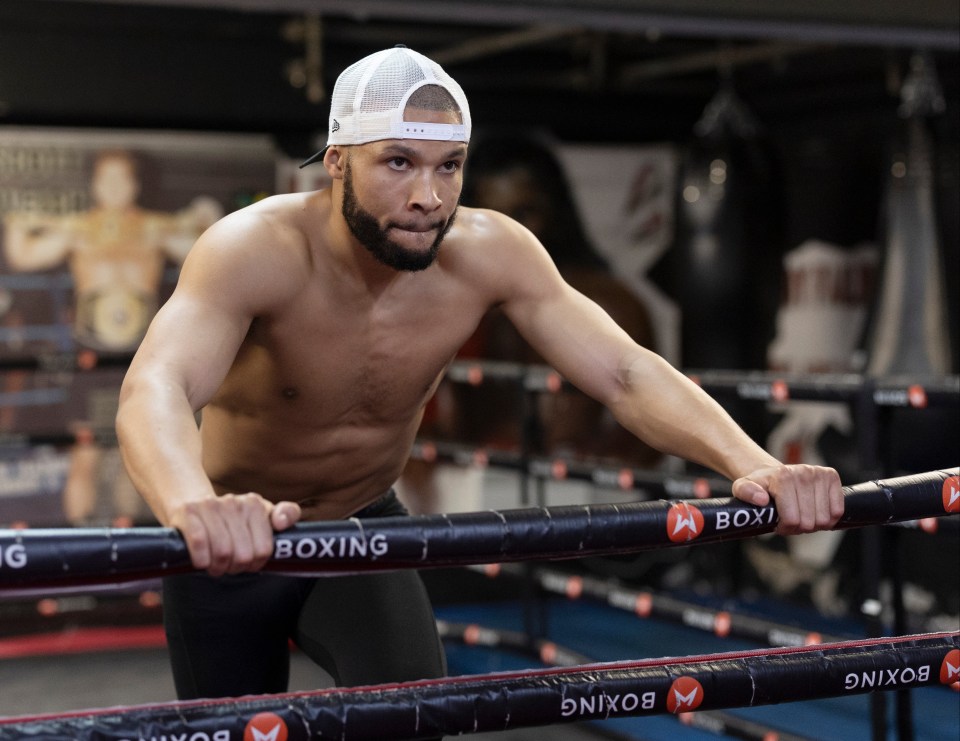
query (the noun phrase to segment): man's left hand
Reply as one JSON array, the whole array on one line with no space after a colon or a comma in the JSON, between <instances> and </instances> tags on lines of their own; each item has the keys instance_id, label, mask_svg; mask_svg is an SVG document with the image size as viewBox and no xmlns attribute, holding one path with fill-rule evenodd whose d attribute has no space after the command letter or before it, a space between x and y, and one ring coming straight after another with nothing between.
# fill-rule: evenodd
<instances>
[{"instance_id":1,"label":"man's left hand","mask_svg":"<svg viewBox=\"0 0 960 741\"><path fill-rule=\"evenodd\" d=\"M759 506L767 506L772 498L776 506L779 522L776 532L782 535L806 533L833 528L844 512L844 497L839 475L833 468L802 464L771 467L759 469L734 481L732 489L734 497Z\"/></svg>"}]
</instances>

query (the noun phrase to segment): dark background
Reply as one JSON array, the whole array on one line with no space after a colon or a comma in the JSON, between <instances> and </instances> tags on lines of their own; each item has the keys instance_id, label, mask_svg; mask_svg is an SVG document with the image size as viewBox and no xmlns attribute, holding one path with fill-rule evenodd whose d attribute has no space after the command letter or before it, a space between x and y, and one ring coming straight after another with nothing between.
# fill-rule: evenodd
<instances>
[{"instance_id":1,"label":"dark background","mask_svg":"<svg viewBox=\"0 0 960 741\"><path fill-rule=\"evenodd\" d=\"M736 212L753 241L736 258L749 285L764 294L761 313L771 317L781 294L781 254L811 238L850 248L867 241L883 245L883 188L904 122L897 114L901 87L915 53L929 55L943 89L947 109L932 119L942 257L948 286L954 369L960 368L960 298L953 276L960 274L958 195L958 64L960 9L954 0L829 2L805 0L759 3L748 0L422 0L416 3L374 0L176 0L96 2L84 0L4 0L0 5L0 125L162 129L266 133L294 160L312 153L325 136L329 93L341 69L370 52L401 42L436 59L463 85L470 99L476 131L540 129L570 143L675 143L681 152L692 141L694 126L721 86L728 86L761 125L761 136L743 157L762 157L770 182L754 181ZM750 346L733 359L688 356L696 367L761 367L773 327L768 320L741 332ZM683 304L683 272L665 262L651 270L651 277Z\"/></svg>"},{"instance_id":2,"label":"dark background","mask_svg":"<svg viewBox=\"0 0 960 741\"><path fill-rule=\"evenodd\" d=\"M547 0L418 2L305 0L172 0L109 2L46 0L5 0L0 5L0 123L159 127L273 132L298 155L310 148L300 140L326 128L327 102L322 91L329 91L342 68L365 54L400 42L434 57L459 80L469 95L477 123L548 126L563 140L631 142L674 139L688 132L717 87L721 67L729 70L737 91L763 121L774 129L796 132L833 124L846 136L868 121L877 126L894 113L899 83L909 55L920 48L931 51L952 106L947 118L956 125L958 5L953 0L828 2L819 0L759 3L742 0L578 1ZM312 103L298 71L305 54L304 19L316 19L317 54L306 71L321 84L321 96Z\"/></svg>"},{"instance_id":3,"label":"dark background","mask_svg":"<svg viewBox=\"0 0 960 741\"><path fill-rule=\"evenodd\" d=\"M937 216L949 299L954 373L960 368L960 303L955 276L960 275L960 224L958 183L960 7L955 0L785 0L775 3L732 0L347 0L119 0L3 0L0 4L0 125L154 129L268 133L281 151L296 160L311 154L325 135L329 93L341 69L368 53L401 42L436 59L462 84L470 100L476 131L541 129L568 143L676 144L681 152L692 141L695 124L722 85L728 85L761 125L761 137L745 156L762 156L771 184L755 182L740 205L739 217L755 239L738 258L749 288L762 294L762 322L740 322L747 347L736 360L695 356L692 367L762 367L781 287L781 254L812 238L851 248L865 241L883 245L883 188L904 122L897 114L901 87L915 53L929 54L943 89L947 109L930 121L936 154ZM684 273L664 261L650 275L684 307Z\"/></svg>"},{"instance_id":4,"label":"dark background","mask_svg":"<svg viewBox=\"0 0 960 741\"><path fill-rule=\"evenodd\" d=\"M960 270L958 184L960 5L956 0L479 0L181 0L96 2L85 0L0 0L0 125L267 133L287 156L298 159L313 153L326 128L329 92L342 68L369 53L401 42L438 60L466 89L477 128L546 129L566 143L689 144L695 124L723 82L729 84L763 127L764 154L775 164L781 251L814 237L848 247L870 240L882 245L882 191L902 121L898 116L899 92L913 54L929 53L943 89L947 109L933 120L939 222L952 325L954 373L960 368L957 281ZM766 266L765 281L777 290L779 255L753 255L747 261ZM956 456L955 434L917 437L926 448L943 446ZM920 544L910 550L919 569L944 558L922 553ZM889 467L923 471L929 461L905 457ZM760 356L770 338L752 335L753 351Z\"/></svg>"}]
</instances>

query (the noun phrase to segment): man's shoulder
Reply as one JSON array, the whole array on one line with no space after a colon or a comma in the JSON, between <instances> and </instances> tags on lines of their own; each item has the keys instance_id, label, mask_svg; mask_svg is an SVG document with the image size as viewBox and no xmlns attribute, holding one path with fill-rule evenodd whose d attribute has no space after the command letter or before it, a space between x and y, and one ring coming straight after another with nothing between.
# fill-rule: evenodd
<instances>
[{"instance_id":1,"label":"man's shoulder","mask_svg":"<svg viewBox=\"0 0 960 741\"><path fill-rule=\"evenodd\" d=\"M555 270L546 251L534 235L517 221L501 213L486 209L461 207L454 226L449 233L449 250L446 241L441 252L441 264L460 279L473 286L492 295L495 301L503 301L514 295L526 292L529 283L544 283L554 276Z\"/></svg>"},{"instance_id":2,"label":"man's shoulder","mask_svg":"<svg viewBox=\"0 0 960 741\"><path fill-rule=\"evenodd\" d=\"M219 220L210 231L209 236L217 241L228 241L236 245L272 243L276 248L285 245L301 246L306 241L311 217L316 219L316 209L310 199L316 194L293 193L270 196L228 214Z\"/></svg>"},{"instance_id":3,"label":"man's shoulder","mask_svg":"<svg viewBox=\"0 0 960 741\"><path fill-rule=\"evenodd\" d=\"M524 244L536 244L536 239L523 227L513 219L500 212L481 208L459 207L453 228L448 235L448 241L455 245L456 250L477 258L498 259L498 255L506 255L523 248Z\"/></svg>"},{"instance_id":4,"label":"man's shoulder","mask_svg":"<svg viewBox=\"0 0 960 741\"><path fill-rule=\"evenodd\" d=\"M460 207L455 224L450 233L451 242L456 245L456 250L476 259L510 263L527 255L538 253L543 250L542 246L531 232L514 219L500 212L482 208Z\"/></svg>"},{"instance_id":5,"label":"man's shoulder","mask_svg":"<svg viewBox=\"0 0 960 741\"><path fill-rule=\"evenodd\" d=\"M266 224L279 225L295 223L317 208L313 204L320 199L320 192L306 193L297 192L277 194L265 197L253 203L230 214L226 218L233 217L238 220L243 219L251 222L260 221Z\"/></svg>"},{"instance_id":6,"label":"man's shoulder","mask_svg":"<svg viewBox=\"0 0 960 741\"><path fill-rule=\"evenodd\" d=\"M310 239L297 203L304 198L299 194L289 196L273 196L226 215L204 233L191 248L181 272L181 282L188 286L196 286L208 295L240 297L254 315L264 315L276 311L302 290L311 272L312 259Z\"/></svg>"},{"instance_id":7,"label":"man's shoulder","mask_svg":"<svg viewBox=\"0 0 960 741\"><path fill-rule=\"evenodd\" d=\"M311 236L316 230L311 228L310 220L318 217L311 213L310 194L295 193L272 196L227 214L211 227L197 240L188 257L194 262L218 265L225 271L232 263L238 270L268 271L274 280L285 274L302 278L312 259L313 240Z\"/></svg>"},{"instance_id":8,"label":"man's shoulder","mask_svg":"<svg viewBox=\"0 0 960 741\"><path fill-rule=\"evenodd\" d=\"M504 214L490 209L461 206L458 210L455 225L469 232L469 236L475 239L482 239L494 237L504 232L510 231L517 222Z\"/></svg>"}]
</instances>

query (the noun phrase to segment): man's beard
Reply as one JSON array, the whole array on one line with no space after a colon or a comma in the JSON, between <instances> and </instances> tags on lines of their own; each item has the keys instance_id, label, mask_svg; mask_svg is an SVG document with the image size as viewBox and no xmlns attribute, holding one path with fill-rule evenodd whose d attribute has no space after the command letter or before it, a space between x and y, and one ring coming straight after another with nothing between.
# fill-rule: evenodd
<instances>
[{"instance_id":1,"label":"man's beard","mask_svg":"<svg viewBox=\"0 0 960 741\"><path fill-rule=\"evenodd\" d=\"M401 227L400 224L390 223L384 230L372 215L360 207L352 187L352 178L348 166L344 172L342 214L352 234L378 261L394 269L411 272L424 270L436 260L442 241L453 224L456 216L456 208L446 222L437 222L431 226L438 230L436 237L428 250L419 250L407 249L388 238L387 234L390 227Z\"/></svg>"}]
</instances>

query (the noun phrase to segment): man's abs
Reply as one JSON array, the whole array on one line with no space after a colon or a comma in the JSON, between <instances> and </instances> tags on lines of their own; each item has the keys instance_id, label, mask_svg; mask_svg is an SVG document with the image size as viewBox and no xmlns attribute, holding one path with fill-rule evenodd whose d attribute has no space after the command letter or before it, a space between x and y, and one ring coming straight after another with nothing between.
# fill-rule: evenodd
<instances>
[{"instance_id":1,"label":"man's abs","mask_svg":"<svg viewBox=\"0 0 960 741\"><path fill-rule=\"evenodd\" d=\"M303 519L341 519L374 502L393 486L406 464L419 421L414 419L404 426L385 425L364 428L348 426L311 429L279 423L266 424L255 419L238 417L209 406L204 412L202 430L204 467L218 494L255 492L272 501L295 501L304 508Z\"/></svg>"}]
</instances>

